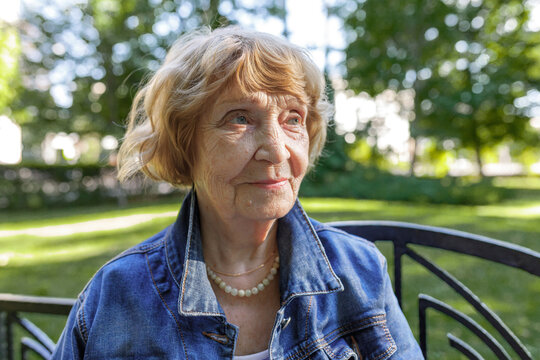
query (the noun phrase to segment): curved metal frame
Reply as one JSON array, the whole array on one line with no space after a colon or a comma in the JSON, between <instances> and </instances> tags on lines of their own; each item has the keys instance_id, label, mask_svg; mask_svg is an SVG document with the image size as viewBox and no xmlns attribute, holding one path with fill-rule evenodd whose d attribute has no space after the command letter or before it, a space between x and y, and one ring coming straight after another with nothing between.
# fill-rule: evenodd
<instances>
[{"instance_id":1,"label":"curved metal frame","mask_svg":"<svg viewBox=\"0 0 540 360\"><path fill-rule=\"evenodd\" d=\"M469 359L474 360L484 360L484 358L475 350L468 344L463 341L450 333L448 333L447 336L448 337L450 346L458 350L459 351Z\"/></svg>"},{"instance_id":2,"label":"curved metal frame","mask_svg":"<svg viewBox=\"0 0 540 360\"><path fill-rule=\"evenodd\" d=\"M477 312L491 324L521 359L526 360L532 360L531 354L512 331L507 327L505 323L466 286L446 271L414 251L408 245L416 245L452 251L457 253L469 255L523 270L540 277L540 253L524 247L478 235L450 229L401 222L385 221L341 221L328 224L373 242L380 241L391 241L394 246L394 284L396 296L402 306L402 256L406 255L435 275L453 289L475 308ZM448 305L427 295L419 294L420 347L427 359L427 343L426 310L430 308L445 314L460 322L480 338L494 353L498 359L510 359L510 355L503 348L486 330L462 313L452 308ZM450 346L455 348L470 359L483 359L478 352L469 345L452 335L448 334Z\"/></svg>"},{"instance_id":3,"label":"curved metal frame","mask_svg":"<svg viewBox=\"0 0 540 360\"><path fill-rule=\"evenodd\" d=\"M75 299L43 297L38 297L9 294L0 294L0 359L14 360L13 326L18 325L24 332L33 338L23 337L21 340L21 359L27 359L27 352L32 352L44 359L48 359L54 349L55 343L38 327L30 321L24 318L19 317L18 313L35 313L67 316L75 302Z\"/></svg>"},{"instance_id":4,"label":"curved metal frame","mask_svg":"<svg viewBox=\"0 0 540 360\"><path fill-rule=\"evenodd\" d=\"M394 249L394 289L400 305L402 304L402 259L404 255L421 265L451 287L470 304L492 325L521 359L532 360L531 354L516 336L491 309L484 304L472 291L446 271L411 249L408 245L417 245L446 250L473 256L524 270L540 278L540 253L527 248L477 235L449 229L400 222L382 221L344 221L328 224L371 241L392 241ZM38 328L26 319L18 317L18 313L28 312L63 315L68 315L75 299L59 299L44 297L34 297L6 294L0 294L0 319L4 319L4 326L0 325L0 358L13 359L13 327L15 323L34 338L21 338L21 358L25 359L27 353L31 351L45 359L49 358L55 344ZM488 346L498 359L510 359L510 356L497 340L473 320L441 301L427 295L419 294L419 302L420 346L427 359L427 308L446 315L461 323L475 334ZM483 360L482 356L467 343L451 334L447 334L449 345L470 359Z\"/></svg>"}]
</instances>

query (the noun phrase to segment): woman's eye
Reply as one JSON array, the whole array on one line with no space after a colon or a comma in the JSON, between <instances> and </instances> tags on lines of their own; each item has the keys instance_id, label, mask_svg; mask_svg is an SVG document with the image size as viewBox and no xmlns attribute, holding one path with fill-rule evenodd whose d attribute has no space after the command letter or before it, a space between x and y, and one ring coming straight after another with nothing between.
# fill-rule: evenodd
<instances>
[{"instance_id":1,"label":"woman's eye","mask_svg":"<svg viewBox=\"0 0 540 360\"><path fill-rule=\"evenodd\" d=\"M248 120L247 120L246 116L240 115L233 117L230 122L233 124L245 125L248 124Z\"/></svg>"},{"instance_id":2,"label":"woman's eye","mask_svg":"<svg viewBox=\"0 0 540 360\"><path fill-rule=\"evenodd\" d=\"M287 120L287 124L292 125L297 125L301 124L301 120L300 117L292 117Z\"/></svg>"}]
</instances>

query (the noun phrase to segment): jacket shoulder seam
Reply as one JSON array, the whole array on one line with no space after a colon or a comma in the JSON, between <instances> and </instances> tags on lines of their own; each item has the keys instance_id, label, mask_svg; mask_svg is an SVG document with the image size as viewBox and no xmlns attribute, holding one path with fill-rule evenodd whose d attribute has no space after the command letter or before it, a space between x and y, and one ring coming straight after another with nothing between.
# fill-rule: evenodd
<instances>
[{"instance_id":1,"label":"jacket shoulder seam","mask_svg":"<svg viewBox=\"0 0 540 360\"><path fill-rule=\"evenodd\" d=\"M137 246L131 249L126 250L111 259L105 263L102 267L102 268L115 261L133 254L143 254L155 249L158 248L164 244L164 239L162 239L157 242L151 245L144 246Z\"/></svg>"}]
</instances>

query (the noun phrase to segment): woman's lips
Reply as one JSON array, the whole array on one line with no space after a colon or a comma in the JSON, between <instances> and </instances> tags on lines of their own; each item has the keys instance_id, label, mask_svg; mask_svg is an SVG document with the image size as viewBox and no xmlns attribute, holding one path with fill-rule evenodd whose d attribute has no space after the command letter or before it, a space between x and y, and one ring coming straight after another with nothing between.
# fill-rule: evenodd
<instances>
[{"instance_id":1,"label":"woman's lips","mask_svg":"<svg viewBox=\"0 0 540 360\"><path fill-rule=\"evenodd\" d=\"M264 189L275 189L279 188L283 186L287 183L287 179L285 178L281 178L279 179L268 179L251 182L251 184Z\"/></svg>"}]
</instances>

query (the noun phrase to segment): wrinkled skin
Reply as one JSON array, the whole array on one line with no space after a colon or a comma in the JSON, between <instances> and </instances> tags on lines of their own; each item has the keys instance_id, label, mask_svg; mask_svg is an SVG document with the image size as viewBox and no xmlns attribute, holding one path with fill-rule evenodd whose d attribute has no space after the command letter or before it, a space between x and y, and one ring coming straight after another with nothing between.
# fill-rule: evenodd
<instances>
[{"instance_id":1,"label":"wrinkled skin","mask_svg":"<svg viewBox=\"0 0 540 360\"><path fill-rule=\"evenodd\" d=\"M308 167L309 138L306 126L307 106L290 95L274 96L261 92L248 97L241 96L239 92L232 89L219 97L210 111L202 117L197 138L197 160L194 172L194 182L202 212L211 212L222 220L239 220L272 221L285 215L293 206L302 180Z\"/></svg>"}]
</instances>

